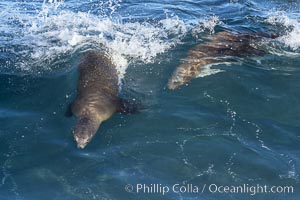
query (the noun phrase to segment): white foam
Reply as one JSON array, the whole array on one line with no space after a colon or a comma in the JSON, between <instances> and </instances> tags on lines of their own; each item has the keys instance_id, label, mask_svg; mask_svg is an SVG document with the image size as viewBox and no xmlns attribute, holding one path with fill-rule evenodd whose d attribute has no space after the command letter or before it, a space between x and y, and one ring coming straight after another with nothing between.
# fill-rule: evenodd
<instances>
[{"instance_id":1,"label":"white foam","mask_svg":"<svg viewBox=\"0 0 300 200\"><path fill-rule=\"evenodd\" d=\"M117 65L120 77L123 77L130 62L139 61L146 63L151 63L157 55L165 52L176 45L185 34L188 31L183 21L176 16L167 17L153 24L146 22L123 22L119 20L115 20L110 16L93 15L89 12L75 12L64 8L65 3L61 0L45 0L41 9L35 14L28 14L28 12L22 12L20 8L11 8L8 13L20 23L21 27L11 25L11 28L21 32L17 35L12 42L17 45L25 46L25 50L18 52L19 60L17 64L18 68L29 71L34 67L40 67L40 71L45 66L47 66L57 60L63 55L70 55L78 49L83 50L91 46L94 48L104 49L112 56L113 62ZM110 13L114 13L120 5L121 0L111 0L105 3L110 7Z\"/></svg>"},{"instance_id":2,"label":"white foam","mask_svg":"<svg viewBox=\"0 0 300 200\"><path fill-rule=\"evenodd\" d=\"M283 43L285 46L290 48L294 51L300 50L300 24L299 20L292 18L289 16L284 12L277 12L270 14L270 16L265 21L273 25L279 25L284 26L286 30L285 31L286 33L278 38L277 39L278 41Z\"/></svg>"},{"instance_id":3,"label":"white foam","mask_svg":"<svg viewBox=\"0 0 300 200\"><path fill-rule=\"evenodd\" d=\"M196 26L192 29L192 33L194 37L198 38L199 34L207 30L212 34L214 33L214 30L216 26L222 24L222 21L216 16L215 15L205 18L204 19L199 21Z\"/></svg>"},{"instance_id":4,"label":"white foam","mask_svg":"<svg viewBox=\"0 0 300 200\"><path fill-rule=\"evenodd\" d=\"M218 65L230 65L233 63L229 62L219 62L217 63L210 64L203 66L203 67L200 74L197 77L197 78L202 77L208 76L222 72L224 72L224 70L218 69L214 69L211 67Z\"/></svg>"}]
</instances>

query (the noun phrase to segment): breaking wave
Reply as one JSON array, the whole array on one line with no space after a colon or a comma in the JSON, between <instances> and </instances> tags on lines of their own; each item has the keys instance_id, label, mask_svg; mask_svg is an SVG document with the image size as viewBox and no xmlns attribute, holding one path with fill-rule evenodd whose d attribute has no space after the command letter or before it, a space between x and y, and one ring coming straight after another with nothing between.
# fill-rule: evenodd
<instances>
[{"instance_id":1,"label":"breaking wave","mask_svg":"<svg viewBox=\"0 0 300 200\"><path fill-rule=\"evenodd\" d=\"M180 43L182 39L192 28L192 23L182 20L176 15L165 11L165 18L154 20L128 20L127 18L116 15L118 8L121 7L121 0L112 0L97 4L97 8L91 9L86 12L70 9L65 1L54 0L44 1L38 8L37 4L23 3L24 4L17 3L11 4L3 11L0 14L3 20L1 24L2 35L7 35L7 41L0 48L1 53L6 53L9 59L5 60L4 68L15 66L15 70L26 73L50 71L66 61L62 58L66 58L81 52L91 49L105 50L112 58L118 69L119 74L121 79L123 77L129 64L133 62L153 63L157 55L165 52ZM219 22L218 18L215 16L206 20L200 20L192 31L196 34L200 33L206 29L212 32L214 28ZM27 7L33 10L28 12ZM18 34L11 35L12 31Z\"/></svg>"},{"instance_id":2,"label":"breaking wave","mask_svg":"<svg viewBox=\"0 0 300 200\"><path fill-rule=\"evenodd\" d=\"M277 39L277 40L285 45L285 47L289 48L293 51L299 51L300 49L300 24L299 19L293 18L289 16L284 12L283 11L273 13L265 20L272 25L274 25L277 27L282 27L283 29L284 34L278 38Z\"/></svg>"}]
</instances>

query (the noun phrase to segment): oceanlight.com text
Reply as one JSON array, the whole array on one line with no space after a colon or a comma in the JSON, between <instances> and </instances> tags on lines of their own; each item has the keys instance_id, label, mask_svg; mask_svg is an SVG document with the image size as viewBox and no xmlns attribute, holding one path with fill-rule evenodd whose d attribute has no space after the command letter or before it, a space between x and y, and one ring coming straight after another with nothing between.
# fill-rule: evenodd
<instances>
[{"instance_id":1,"label":"oceanlight.com text","mask_svg":"<svg viewBox=\"0 0 300 200\"><path fill-rule=\"evenodd\" d=\"M257 194L294 194L294 186L272 186L256 184L256 185L245 184L239 185L231 185L205 184L200 185L190 184L181 184L177 183L172 185L160 184L145 184L139 183L134 185L128 183L125 187L125 191L132 193L143 194L156 194L165 195L169 193L175 193L182 194L186 193L193 194L201 193L222 194L247 194L253 196Z\"/></svg>"}]
</instances>

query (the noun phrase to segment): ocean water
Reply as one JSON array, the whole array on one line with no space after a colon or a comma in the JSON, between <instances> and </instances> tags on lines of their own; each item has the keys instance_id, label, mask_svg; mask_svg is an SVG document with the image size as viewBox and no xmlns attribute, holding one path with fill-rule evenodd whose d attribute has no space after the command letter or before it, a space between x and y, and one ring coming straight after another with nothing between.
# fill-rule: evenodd
<instances>
[{"instance_id":1,"label":"ocean water","mask_svg":"<svg viewBox=\"0 0 300 200\"><path fill-rule=\"evenodd\" d=\"M216 199L229 200L252 199L300 200L300 104L300 1L294 0L183 0L179 1L103 0L47 0L41 1L1 0L0 5L0 175L0 200L120 200L150 200L155 199L212 200ZM90 144L83 150L77 149L71 134L76 118L65 118L66 106L75 98L78 73L77 68L80 56L86 51L93 49L109 53L118 69L123 95L140 100L145 108L137 114L131 115L116 114L102 125ZM261 57L241 58L239 63L206 67L200 77L174 91L167 90L166 86L168 79L192 46L202 42L204 37L223 30L276 33L281 37L271 40L263 40L260 45L269 53ZM265 191L258 187L267 187ZM240 186L240 191L233 190Z\"/></svg>"}]
</instances>

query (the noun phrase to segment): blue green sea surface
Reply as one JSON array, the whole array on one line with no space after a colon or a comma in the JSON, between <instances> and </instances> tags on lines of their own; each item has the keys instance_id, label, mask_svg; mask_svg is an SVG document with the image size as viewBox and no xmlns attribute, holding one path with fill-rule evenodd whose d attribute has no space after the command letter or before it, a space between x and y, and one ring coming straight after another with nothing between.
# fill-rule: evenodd
<instances>
[{"instance_id":1,"label":"blue green sea surface","mask_svg":"<svg viewBox=\"0 0 300 200\"><path fill-rule=\"evenodd\" d=\"M43 0L0 0L0 200L196 200L296 200L300 199L300 13L300 1L296 0L121 0ZM138 114L130 115L117 114L102 124L96 135L84 150L77 149L72 134L76 119L65 117L66 108L76 95L79 60L84 51L96 49L109 53L118 69L124 95L139 100L145 106ZM247 32L274 33L280 36L275 39L263 39L259 44L267 53L262 56L239 58L239 62L205 67L200 77L174 91L168 90L166 84L172 73L186 56L189 49L204 41L205 37L224 30Z\"/></svg>"}]
</instances>

